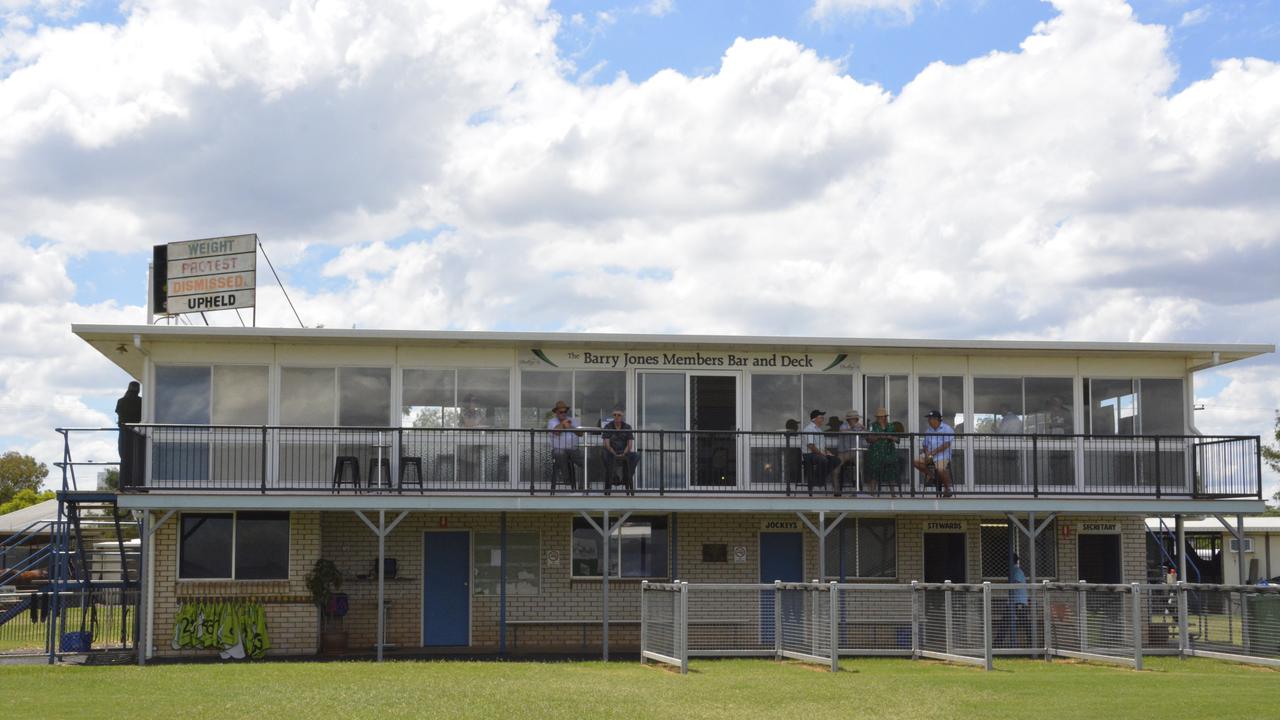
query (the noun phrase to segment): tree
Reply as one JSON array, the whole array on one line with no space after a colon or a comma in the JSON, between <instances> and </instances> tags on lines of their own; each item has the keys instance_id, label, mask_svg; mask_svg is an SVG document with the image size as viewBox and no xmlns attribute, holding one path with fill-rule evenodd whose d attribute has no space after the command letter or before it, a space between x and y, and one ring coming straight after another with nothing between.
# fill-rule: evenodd
<instances>
[{"instance_id":1,"label":"tree","mask_svg":"<svg viewBox=\"0 0 1280 720\"><path fill-rule=\"evenodd\" d=\"M57 494L53 491L47 491L38 493L34 490L29 488L24 488L16 493L9 501L0 504L0 515L6 514L49 500L54 499Z\"/></svg>"},{"instance_id":2,"label":"tree","mask_svg":"<svg viewBox=\"0 0 1280 720\"><path fill-rule=\"evenodd\" d=\"M5 503L12 499L20 490L27 489L38 492L49 471L46 465L37 461L33 457L14 451L9 451L0 456L0 503Z\"/></svg>"},{"instance_id":3,"label":"tree","mask_svg":"<svg viewBox=\"0 0 1280 720\"><path fill-rule=\"evenodd\" d=\"M1263 462L1274 472L1280 473L1280 411L1277 411L1275 420L1274 435L1275 444L1262 444L1261 451ZM1269 515L1280 515L1280 490L1277 490L1271 497L1272 504L1265 513Z\"/></svg>"}]
</instances>

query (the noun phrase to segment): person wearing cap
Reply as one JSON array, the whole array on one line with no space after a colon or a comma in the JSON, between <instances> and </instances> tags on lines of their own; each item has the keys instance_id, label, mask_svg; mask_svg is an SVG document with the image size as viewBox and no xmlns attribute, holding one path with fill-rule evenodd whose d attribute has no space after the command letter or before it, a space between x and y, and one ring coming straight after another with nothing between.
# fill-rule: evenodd
<instances>
[{"instance_id":1,"label":"person wearing cap","mask_svg":"<svg viewBox=\"0 0 1280 720\"><path fill-rule=\"evenodd\" d=\"M912 464L923 476L927 476L928 468L931 463L936 470L939 492L945 497L952 496L950 479L949 464L951 457L951 447L954 436L954 429L943 421L940 411L932 410L926 416L928 425L921 443L922 454Z\"/></svg>"},{"instance_id":2,"label":"person wearing cap","mask_svg":"<svg viewBox=\"0 0 1280 720\"><path fill-rule=\"evenodd\" d=\"M897 485L898 461L893 425L889 420L888 412L883 406L875 409L874 420L869 428L869 444L867 456L868 480L868 490L877 494L882 486Z\"/></svg>"},{"instance_id":3,"label":"person wearing cap","mask_svg":"<svg viewBox=\"0 0 1280 720\"><path fill-rule=\"evenodd\" d=\"M620 405L612 409L612 419L604 425L604 431L601 435L605 462L605 486L607 494L618 462L623 462L623 478L628 494L633 493L633 478L635 469L639 459L638 453L634 450L634 434L630 425L624 421L624 410Z\"/></svg>"},{"instance_id":4,"label":"person wearing cap","mask_svg":"<svg viewBox=\"0 0 1280 720\"><path fill-rule=\"evenodd\" d=\"M561 478L566 478L569 487L576 487L574 469L575 465L579 470L583 467L583 459L578 450L580 431L576 431L578 424L571 415L569 406L562 400L556 402L552 411L552 418L548 420L547 427L550 431L550 440L553 461L552 476L552 487Z\"/></svg>"},{"instance_id":5,"label":"person wearing cap","mask_svg":"<svg viewBox=\"0 0 1280 720\"><path fill-rule=\"evenodd\" d=\"M854 433L865 432L865 427L862 423L860 415L856 410L850 410L845 413L844 420L840 425L839 430L842 434L837 439L837 456L841 464L838 471L842 480L846 471L856 472L857 455L860 444L860 437Z\"/></svg>"},{"instance_id":6,"label":"person wearing cap","mask_svg":"<svg viewBox=\"0 0 1280 720\"><path fill-rule=\"evenodd\" d=\"M811 474L808 482L810 493L817 482L826 483L827 478L831 476L839 466L839 459L826 446L823 428L826 412L815 408L810 414L810 421L804 428L801 435L801 443L803 459ZM837 495L840 488L836 487Z\"/></svg>"}]
</instances>

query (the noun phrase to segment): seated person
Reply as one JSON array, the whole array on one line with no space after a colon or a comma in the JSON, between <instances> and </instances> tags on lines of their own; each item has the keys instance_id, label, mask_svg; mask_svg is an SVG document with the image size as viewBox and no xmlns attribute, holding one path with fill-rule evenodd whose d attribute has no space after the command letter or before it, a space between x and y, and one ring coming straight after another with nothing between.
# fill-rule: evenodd
<instances>
[{"instance_id":1,"label":"seated person","mask_svg":"<svg viewBox=\"0 0 1280 720\"><path fill-rule=\"evenodd\" d=\"M810 489L818 481L824 484L839 466L840 462L833 452L826 447L826 440L824 436L823 427L826 423L826 411L815 409L810 412L810 421L805 427L801 435L801 445L804 462L808 464L813 475L810 483Z\"/></svg>"},{"instance_id":2,"label":"seated person","mask_svg":"<svg viewBox=\"0 0 1280 720\"><path fill-rule=\"evenodd\" d=\"M547 429L551 431L550 435L553 463L553 486L563 477L566 485L576 487L574 465L580 470L583 466L583 460L579 451L579 437L582 433L576 430L578 423L570 414L568 405L563 401L557 401L552 411L553 417L547 422Z\"/></svg>"},{"instance_id":3,"label":"seated person","mask_svg":"<svg viewBox=\"0 0 1280 720\"><path fill-rule=\"evenodd\" d=\"M928 467L932 464L936 471L939 493L946 498L952 496L949 465L951 457L951 445L954 438L954 430L942 420L942 414L935 409L926 415L928 426L921 442L922 454L912 464L923 476L927 475Z\"/></svg>"},{"instance_id":4,"label":"seated person","mask_svg":"<svg viewBox=\"0 0 1280 720\"><path fill-rule=\"evenodd\" d=\"M640 457L634 449L634 434L630 425L624 421L624 409L619 406L612 410L612 420L603 426L604 430L601 435L604 451L606 482L606 489L614 476L616 463L623 462L624 482L628 488L633 488L633 476Z\"/></svg>"}]
</instances>

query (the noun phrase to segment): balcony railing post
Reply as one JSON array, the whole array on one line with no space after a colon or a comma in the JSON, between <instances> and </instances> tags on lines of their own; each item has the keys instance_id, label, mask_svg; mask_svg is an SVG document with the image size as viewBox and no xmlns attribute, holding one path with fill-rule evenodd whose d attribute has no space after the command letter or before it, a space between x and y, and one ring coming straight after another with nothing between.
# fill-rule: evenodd
<instances>
[{"instance_id":1,"label":"balcony railing post","mask_svg":"<svg viewBox=\"0 0 1280 720\"><path fill-rule=\"evenodd\" d=\"M1156 498L1160 499L1162 494L1160 444L1160 436L1153 437L1154 445L1154 460L1155 488Z\"/></svg>"},{"instance_id":2,"label":"balcony railing post","mask_svg":"<svg viewBox=\"0 0 1280 720\"><path fill-rule=\"evenodd\" d=\"M268 465L267 461L268 449L268 429L265 425L261 427L261 445L260 452L261 460L260 467L261 476L260 493L265 494L267 490L267 469Z\"/></svg>"},{"instance_id":3,"label":"balcony railing post","mask_svg":"<svg viewBox=\"0 0 1280 720\"><path fill-rule=\"evenodd\" d=\"M1033 497L1039 497L1039 480L1040 458L1038 444L1038 435L1032 435L1032 468L1033 490Z\"/></svg>"},{"instance_id":4,"label":"balcony railing post","mask_svg":"<svg viewBox=\"0 0 1280 720\"><path fill-rule=\"evenodd\" d=\"M666 458L665 447L665 430L659 430L659 487L660 495L665 495L665 462Z\"/></svg>"},{"instance_id":5,"label":"balcony railing post","mask_svg":"<svg viewBox=\"0 0 1280 720\"><path fill-rule=\"evenodd\" d=\"M536 431L531 429L528 434L529 438L529 494L533 496L536 492L536 477L535 466L536 444ZM553 476L551 480L553 489L555 480L553 468Z\"/></svg>"}]
</instances>

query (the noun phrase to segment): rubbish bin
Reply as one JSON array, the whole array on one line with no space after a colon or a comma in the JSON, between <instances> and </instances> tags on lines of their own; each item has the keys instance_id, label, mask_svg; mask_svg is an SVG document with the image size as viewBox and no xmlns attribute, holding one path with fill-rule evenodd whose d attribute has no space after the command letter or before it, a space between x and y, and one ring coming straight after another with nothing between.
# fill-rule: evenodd
<instances>
[{"instance_id":1,"label":"rubbish bin","mask_svg":"<svg viewBox=\"0 0 1280 720\"><path fill-rule=\"evenodd\" d=\"M1245 597L1247 613L1247 633L1252 654L1273 654L1280 653L1280 594L1266 593L1259 593Z\"/></svg>"}]
</instances>

